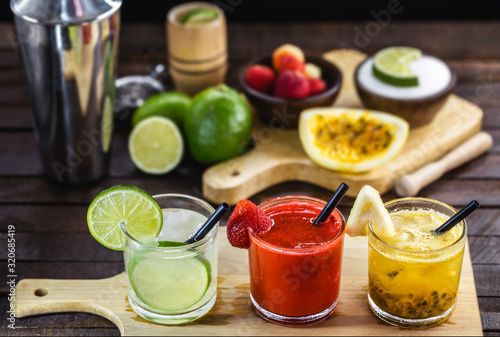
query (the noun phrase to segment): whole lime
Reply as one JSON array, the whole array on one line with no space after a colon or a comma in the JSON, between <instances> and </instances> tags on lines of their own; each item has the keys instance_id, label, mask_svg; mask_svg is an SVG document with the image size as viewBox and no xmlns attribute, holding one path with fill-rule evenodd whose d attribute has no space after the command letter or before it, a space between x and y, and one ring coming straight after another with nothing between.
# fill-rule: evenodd
<instances>
[{"instance_id":1,"label":"whole lime","mask_svg":"<svg viewBox=\"0 0 500 337\"><path fill-rule=\"evenodd\" d=\"M250 110L247 104L238 92L224 85L219 86L207 89L196 95L192 101L185 118L184 124L184 128L191 154L198 162L208 164L216 163L222 161L232 158L240 154L245 148L251 136L252 124L252 120Z\"/></svg>"},{"instance_id":2,"label":"whole lime","mask_svg":"<svg viewBox=\"0 0 500 337\"><path fill-rule=\"evenodd\" d=\"M132 126L134 127L141 121L149 117L155 116L168 118L175 122L180 128L182 128L184 120L186 114L191 100L186 94L174 91L170 91L157 94L148 98L134 113L132 120Z\"/></svg>"}]
</instances>

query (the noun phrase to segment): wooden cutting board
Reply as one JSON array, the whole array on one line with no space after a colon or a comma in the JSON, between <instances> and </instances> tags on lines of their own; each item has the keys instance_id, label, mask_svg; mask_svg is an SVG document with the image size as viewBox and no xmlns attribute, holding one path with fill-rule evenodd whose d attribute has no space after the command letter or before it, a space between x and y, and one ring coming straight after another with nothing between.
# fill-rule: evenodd
<instances>
[{"instance_id":1,"label":"wooden cutting board","mask_svg":"<svg viewBox=\"0 0 500 337\"><path fill-rule=\"evenodd\" d=\"M248 259L246 250L231 247L225 236L225 228L220 228L219 233L219 273L217 299L214 307L207 315L194 322L179 326L167 326L151 323L143 319L133 312L127 299L126 279L123 273L110 278L98 280L72 280L26 279L20 281L16 287L16 317L20 318L33 315L63 312L85 312L97 314L110 320L118 327L122 335L136 336L143 335L159 336L176 335L340 335L414 335L422 336L453 335L483 335L471 261L467 245L466 249L456 309L448 321L436 327L422 330L407 330L394 327L382 322L372 314L367 302L368 269L367 260L367 237L351 238L346 236L341 283L340 301L333 315L323 322L308 327L296 328L283 327L267 322L252 310L249 295Z\"/></svg>"},{"instance_id":2,"label":"wooden cutting board","mask_svg":"<svg viewBox=\"0 0 500 337\"><path fill-rule=\"evenodd\" d=\"M455 95L451 95L447 102L430 124L410 131L407 142L399 155L386 165L365 173L357 174L340 173L322 168L310 160L302 148L297 130L276 130L264 125L254 118L255 125L253 137L256 141L255 149L244 155L208 168L203 175L203 193L206 198L215 203L227 202L234 205L241 199L249 197L273 185L287 181L295 180L308 182L334 191L343 181L350 186L347 196L356 196L363 185L369 184L383 194L392 188L397 179L441 157L446 153L480 131L483 113L479 107ZM362 108L362 104L357 94L353 79L354 71L359 63L365 59L366 55L353 50L333 50L323 56L338 66L343 76L343 86L334 107Z\"/></svg>"}]
</instances>

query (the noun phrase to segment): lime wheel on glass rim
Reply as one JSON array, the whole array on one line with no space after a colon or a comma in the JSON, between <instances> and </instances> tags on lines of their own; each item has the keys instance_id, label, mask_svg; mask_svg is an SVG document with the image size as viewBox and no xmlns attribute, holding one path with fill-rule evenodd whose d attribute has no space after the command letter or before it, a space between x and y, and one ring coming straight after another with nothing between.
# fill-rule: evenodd
<instances>
[{"instance_id":1,"label":"lime wheel on glass rim","mask_svg":"<svg viewBox=\"0 0 500 337\"><path fill-rule=\"evenodd\" d=\"M182 248L186 244L178 242L157 242L157 238L163 226L163 212L152 196L143 190L131 185L117 185L100 192L92 202L88 209L87 220L90 233L97 241L106 247L115 250L122 250L125 238L121 227L122 223L129 235L147 247L145 254L127 254L126 267L130 283L137 297L147 305L158 310L171 311L181 311L189 308L201 300L205 294L211 282L211 267L209 261L201 256L196 256L196 252L191 249L186 250ZM174 250L167 253L154 251L155 247ZM171 258L173 253L179 256Z\"/></svg>"},{"instance_id":2,"label":"lime wheel on glass rim","mask_svg":"<svg viewBox=\"0 0 500 337\"><path fill-rule=\"evenodd\" d=\"M98 242L108 248L121 251L123 244L123 237L120 223L124 223L126 229L131 236L142 242L151 242L155 241L162 228L163 222L163 213L153 197L143 190L131 185L116 185L101 192L96 196L90 205L87 214L87 221L90 233Z\"/></svg>"}]
</instances>

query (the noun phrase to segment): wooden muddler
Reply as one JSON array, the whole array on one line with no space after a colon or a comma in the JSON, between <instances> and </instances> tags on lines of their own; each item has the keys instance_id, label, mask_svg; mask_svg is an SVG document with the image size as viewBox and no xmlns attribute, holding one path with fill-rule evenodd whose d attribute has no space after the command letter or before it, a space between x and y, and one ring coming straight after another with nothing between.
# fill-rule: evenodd
<instances>
[{"instance_id":1,"label":"wooden muddler","mask_svg":"<svg viewBox=\"0 0 500 337\"><path fill-rule=\"evenodd\" d=\"M399 196L410 197L414 196L424 187L440 178L443 174L463 164L489 150L493 144L493 140L491 135L485 132L480 132L454 149L437 161L431 163L410 174L401 177L395 184L395 191Z\"/></svg>"}]
</instances>

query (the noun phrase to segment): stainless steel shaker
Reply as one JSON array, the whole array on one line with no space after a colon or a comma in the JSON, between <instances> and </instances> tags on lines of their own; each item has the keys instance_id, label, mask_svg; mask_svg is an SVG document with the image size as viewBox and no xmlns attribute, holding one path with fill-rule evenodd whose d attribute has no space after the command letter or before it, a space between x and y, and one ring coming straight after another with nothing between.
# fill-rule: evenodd
<instances>
[{"instance_id":1,"label":"stainless steel shaker","mask_svg":"<svg viewBox=\"0 0 500 337\"><path fill-rule=\"evenodd\" d=\"M24 67L35 132L46 174L50 179L61 183L78 184L95 180L106 174L108 166L112 136L115 99L115 73L120 22L119 10L121 5L121 0L11 0L11 8L14 14L18 46Z\"/></svg>"}]
</instances>

